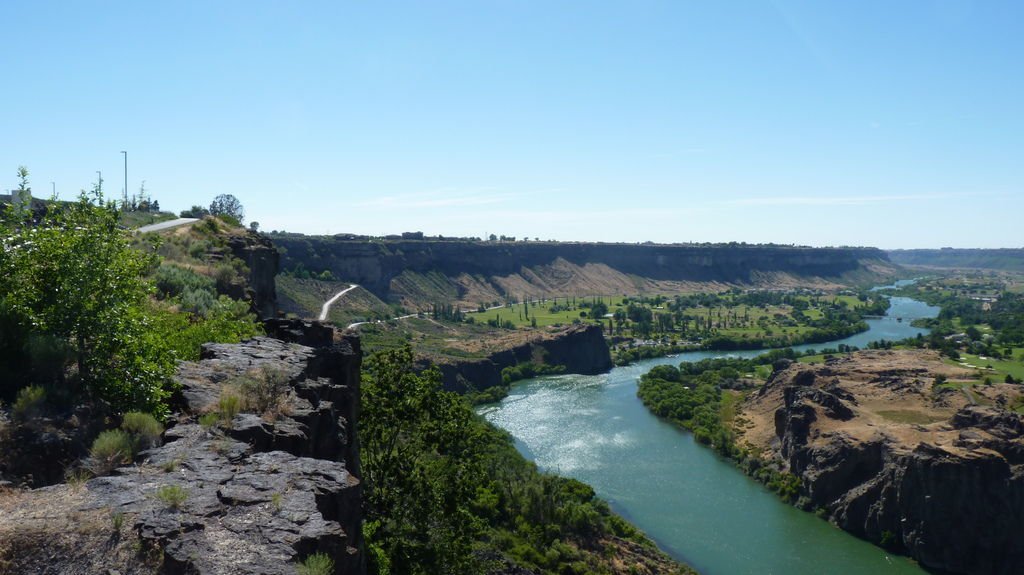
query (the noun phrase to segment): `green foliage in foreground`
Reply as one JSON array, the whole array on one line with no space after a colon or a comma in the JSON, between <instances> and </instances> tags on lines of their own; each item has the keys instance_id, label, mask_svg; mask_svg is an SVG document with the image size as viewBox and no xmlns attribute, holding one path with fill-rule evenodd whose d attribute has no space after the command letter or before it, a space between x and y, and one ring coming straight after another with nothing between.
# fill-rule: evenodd
<instances>
[{"instance_id":1,"label":"green foliage in foreground","mask_svg":"<svg viewBox=\"0 0 1024 575\"><path fill-rule=\"evenodd\" d=\"M57 364L56 377L63 380L67 366L75 368L75 377L88 389L118 410L139 409L165 415L165 400L170 393L167 383L174 366L172 355L151 337L144 306L150 287L144 276L155 263L155 256L131 249L127 233L120 229L117 209L97 193L91 198L83 194L76 203L51 204L41 222L34 225L7 210L0 221L0 278L0 314L7 316L2 323L16 325L15 335L4 341L4 357L0 359L12 371L32 372L37 365L19 366L19 357L29 356L30 341L48 341L48 360Z\"/></svg>"},{"instance_id":2,"label":"green foliage in foreground","mask_svg":"<svg viewBox=\"0 0 1024 575\"><path fill-rule=\"evenodd\" d=\"M157 245L149 241L136 242L119 225L119 211L97 192L80 196L77 202L50 203L40 221L31 221L28 214L0 208L0 318L0 395L10 401L21 388L44 389L50 401L75 399L82 391L112 406L114 412L144 411L162 418L167 415L166 400L171 392L171 378L177 359L197 360L202 342L236 342L261 332L246 303L215 294L214 281L177 266L158 266ZM162 297L165 301L155 301L151 295ZM154 290L152 271L158 287Z\"/></svg>"},{"instance_id":3,"label":"green foliage in foreground","mask_svg":"<svg viewBox=\"0 0 1024 575\"><path fill-rule=\"evenodd\" d=\"M611 513L606 503L596 498L592 488L578 481L541 473L517 453L509 436L477 417L461 397L442 390L439 371L432 369L417 375L412 369L412 351L407 347L379 353L367 362L363 382L363 410L360 422L364 479L366 483L366 538L371 574L459 574L486 573L496 565L494 559L503 554L519 564L545 573L607 573L611 571L603 554L615 552L603 542L614 536L654 547L638 530Z\"/></svg>"}]
</instances>

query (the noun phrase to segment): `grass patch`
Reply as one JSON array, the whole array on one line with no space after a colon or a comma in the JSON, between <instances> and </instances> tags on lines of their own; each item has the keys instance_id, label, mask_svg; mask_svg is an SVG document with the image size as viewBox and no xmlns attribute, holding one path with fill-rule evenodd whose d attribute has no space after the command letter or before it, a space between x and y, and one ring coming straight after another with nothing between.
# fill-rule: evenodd
<instances>
[{"instance_id":1,"label":"grass patch","mask_svg":"<svg viewBox=\"0 0 1024 575\"><path fill-rule=\"evenodd\" d=\"M134 453L133 437L125 431L120 429L105 430L95 439L90 451L90 468L97 475L107 475L113 470L132 461Z\"/></svg>"},{"instance_id":2,"label":"grass patch","mask_svg":"<svg viewBox=\"0 0 1024 575\"><path fill-rule=\"evenodd\" d=\"M122 429L132 436L134 443L134 447L133 454L156 445L159 441L164 429L162 425L151 415L147 413L135 412L129 412L124 415L121 426Z\"/></svg>"},{"instance_id":3,"label":"grass patch","mask_svg":"<svg viewBox=\"0 0 1024 575\"><path fill-rule=\"evenodd\" d=\"M44 388L37 386L29 386L18 391L15 401L12 405L11 412L11 417L17 421L26 421L38 416L41 412L46 399L46 392Z\"/></svg>"},{"instance_id":4,"label":"grass patch","mask_svg":"<svg viewBox=\"0 0 1024 575\"><path fill-rule=\"evenodd\" d=\"M307 557L297 565L296 570L301 575L329 575L334 573L334 561L326 553L317 553Z\"/></svg>"},{"instance_id":5,"label":"grass patch","mask_svg":"<svg viewBox=\"0 0 1024 575\"><path fill-rule=\"evenodd\" d=\"M895 410L880 410L876 412L884 418L890 421L901 423L925 425L945 420L948 417L933 415L914 410L903 410L897 409Z\"/></svg>"},{"instance_id":6,"label":"grass patch","mask_svg":"<svg viewBox=\"0 0 1024 575\"><path fill-rule=\"evenodd\" d=\"M171 509L179 509L182 504L188 499L188 491L177 485L166 485L159 487L155 493L155 497Z\"/></svg>"}]
</instances>

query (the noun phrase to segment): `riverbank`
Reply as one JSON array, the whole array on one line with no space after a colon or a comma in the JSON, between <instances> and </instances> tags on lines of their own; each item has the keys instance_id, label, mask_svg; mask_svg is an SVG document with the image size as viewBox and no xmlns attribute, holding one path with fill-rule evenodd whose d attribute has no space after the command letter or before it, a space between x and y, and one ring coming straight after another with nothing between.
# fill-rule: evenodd
<instances>
[{"instance_id":1,"label":"riverbank","mask_svg":"<svg viewBox=\"0 0 1024 575\"><path fill-rule=\"evenodd\" d=\"M808 575L830 572L858 575L923 573L916 565L834 528L828 523L781 501L757 482L737 470L734 464L696 442L693 435L651 414L636 397L638 377L655 366L719 357L724 354L700 350L675 357L646 360L596 376L564 375L527 380L513 385L508 399L478 409L488 420L511 433L520 452L543 468L587 482L619 513L643 530L674 558L686 562L704 574L782 573ZM870 331L815 347L865 346L874 339L897 340L915 336L919 330L908 325L907 318L937 314L935 308L895 297L889 314L904 317L904 323L891 318L868 318ZM727 355L752 358L761 352L739 351Z\"/></svg>"}]
</instances>

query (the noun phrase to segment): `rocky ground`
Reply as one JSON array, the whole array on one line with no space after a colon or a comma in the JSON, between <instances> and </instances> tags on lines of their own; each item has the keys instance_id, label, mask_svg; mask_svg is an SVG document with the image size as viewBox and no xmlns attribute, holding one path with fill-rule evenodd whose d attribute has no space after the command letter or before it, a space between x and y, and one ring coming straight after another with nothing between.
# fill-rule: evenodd
<instances>
[{"instance_id":1,"label":"rocky ground","mask_svg":"<svg viewBox=\"0 0 1024 575\"><path fill-rule=\"evenodd\" d=\"M0 493L0 573L210 573L294 574L296 562L313 553L324 552L336 558L337 573L362 573L358 452L355 430L357 413L360 353L357 340L321 341L319 349L263 337L239 345L206 345L201 362L183 364L177 376L183 388L179 412L163 436L163 445L144 452L136 462L109 475L31 490L7 489ZM198 418L216 408L222 387L259 368L271 368L287 377L283 400L273 413L240 413L227 423L199 425ZM292 330L293 339L310 339L302 330Z\"/></svg>"},{"instance_id":2,"label":"rocky ground","mask_svg":"<svg viewBox=\"0 0 1024 575\"><path fill-rule=\"evenodd\" d=\"M936 352L917 350L893 351L864 351L832 359L822 365L793 364L775 372L763 389L746 400L736 420L741 444L802 478L802 494L808 508L820 510L843 529L917 558L926 567L953 573L1018 573L1024 559L1020 537L1024 532L1024 418L1007 409L1022 393L1019 385L972 386L969 395L956 385L973 378L973 372L943 364ZM935 386L939 374L954 385Z\"/></svg>"}]
</instances>

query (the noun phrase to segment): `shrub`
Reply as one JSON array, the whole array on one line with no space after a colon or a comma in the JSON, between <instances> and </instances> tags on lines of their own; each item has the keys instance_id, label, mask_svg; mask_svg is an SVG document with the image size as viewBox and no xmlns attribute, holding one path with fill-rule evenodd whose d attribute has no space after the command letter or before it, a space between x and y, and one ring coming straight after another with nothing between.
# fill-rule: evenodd
<instances>
[{"instance_id":1,"label":"shrub","mask_svg":"<svg viewBox=\"0 0 1024 575\"><path fill-rule=\"evenodd\" d=\"M221 421L225 424L229 424L240 411L242 402L240 397L231 391L223 390L218 403L218 410Z\"/></svg>"},{"instance_id":2,"label":"shrub","mask_svg":"<svg viewBox=\"0 0 1024 575\"><path fill-rule=\"evenodd\" d=\"M44 388L37 386L30 386L21 389L17 394L16 399L12 406L11 414L14 419L20 421L25 421L39 415L46 398L46 392Z\"/></svg>"},{"instance_id":3,"label":"shrub","mask_svg":"<svg viewBox=\"0 0 1024 575\"><path fill-rule=\"evenodd\" d=\"M94 441L90 451L92 471L98 475L105 475L114 469L131 461L133 457L133 444L131 436L123 430L119 429L103 431Z\"/></svg>"},{"instance_id":4,"label":"shrub","mask_svg":"<svg viewBox=\"0 0 1024 575\"><path fill-rule=\"evenodd\" d=\"M260 414L274 414L279 410L289 388L289 375L281 370L265 366L238 379L237 384L245 400L246 407Z\"/></svg>"},{"instance_id":5,"label":"shrub","mask_svg":"<svg viewBox=\"0 0 1024 575\"><path fill-rule=\"evenodd\" d=\"M129 412L124 415L122 421L121 428L132 436L133 442L135 448L134 453L156 445L160 438L164 430L162 425L150 414L139 412Z\"/></svg>"},{"instance_id":6,"label":"shrub","mask_svg":"<svg viewBox=\"0 0 1024 575\"><path fill-rule=\"evenodd\" d=\"M297 570L300 575L329 575L334 573L334 561L326 553L317 553L307 557L297 566Z\"/></svg>"},{"instance_id":7,"label":"shrub","mask_svg":"<svg viewBox=\"0 0 1024 575\"><path fill-rule=\"evenodd\" d=\"M214 281L191 270L170 264L161 264L154 274L154 278L158 295L162 299L178 296L188 290L195 290L212 292L214 288Z\"/></svg>"},{"instance_id":8,"label":"shrub","mask_svg":"<svg viewBox=\"0 0 1024 575\"><path fill-rule=\"evenodd\" d=\"M191 243L187 248L189 256L195 259L201 259L204 254L211 249L211 243L206 240L198 240Z\"/></svg>"},{"instance_id":9,"label":"shrub","mask_svg":"<svg viewBox=\"0 0 1024 575\"><path fill-rule=\"evenodd\" d=\"M239 275L234 267L229 263L219 263L214 269L213 273L217 292L223 294L230 293L237 280L240 280Z\"/></svg>"},{"instance_id":10,"label":"shrub","mask_svg":"<svg viewBox=\"0 0 1024 575\"><path fill-rule=\"evenodd\" d=\"M198 316L205 317L209 315L211 311L217 303L217 298L214 292L210 290L194 288L187 288L181 293L180 302L182 310Z\"/></svg>"},{"instance_id":11,"label":"shrub","mask_svg":"<svg viewBox=\"0 0 1024 575\"><path fill-rule=\"evenodd\" d=\"M156 498L172 509L178 509L188 497L188 492L180 486L176 485L166 485L157 489L155 494Z\"/></svg>"}]
</instances>

